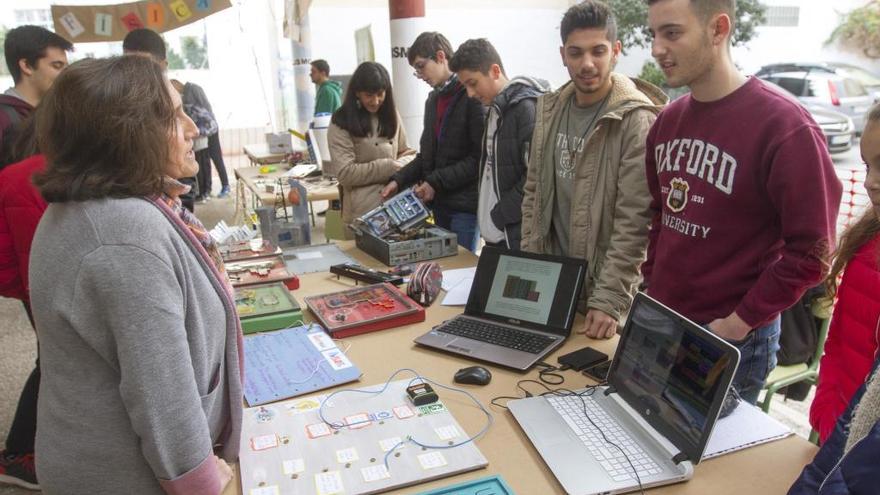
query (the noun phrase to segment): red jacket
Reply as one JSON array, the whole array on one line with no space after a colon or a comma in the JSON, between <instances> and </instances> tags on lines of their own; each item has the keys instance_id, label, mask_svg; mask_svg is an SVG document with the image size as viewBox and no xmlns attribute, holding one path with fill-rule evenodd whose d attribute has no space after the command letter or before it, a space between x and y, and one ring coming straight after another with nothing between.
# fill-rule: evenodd
<instances>
[{"instance_id":1,"label":"red jacket","mask_svg":"<svg viewBox=\"0 0 880 495\"><path fill-rule=\"evenodd\" d=\"M822 442L830 436L839 417L844 412L857 389L864 383L877 355L878 345L878 325L880 321L880 267L877 260L880 255L880 234L860 248L845 269L839 288L828 336L819 369L819 379L815 397L810 410L810 425L818 431Z\"/></svg>"},{"instance_id":2,"label":"red jacket","mask_svg":"<svg viewBox=\"0 0 880 495\"><path fill-rule=\"evenodd\" d=\"M48 205L31 182L32 175L45 169L45 161L42 155L36 155L18 163L6 167L0 170L0 295L28 301L28 268L30 248L36 228Z\"/></svg>"}]
</instances>

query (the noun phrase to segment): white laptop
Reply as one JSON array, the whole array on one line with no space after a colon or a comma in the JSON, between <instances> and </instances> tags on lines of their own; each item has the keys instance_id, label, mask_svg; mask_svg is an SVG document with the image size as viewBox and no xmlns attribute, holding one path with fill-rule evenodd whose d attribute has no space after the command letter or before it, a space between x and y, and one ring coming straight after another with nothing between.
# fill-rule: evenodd
<instances>
[{"instance_id":1,"label":"white laptop","mask_svg":"<svg viewBox=\"0 0 880 495\"><path fill-rule=\"evenodd\" d=\"M511 401L509 407L515 418L567 493L574 495L623 493L688 480L693 476L693 466L701 459L739 362L739 352L735 347L641 292L635 299L608 374L608 386L597 387L590 396L579 395L535 397ZM609 444L606 437L620 447Z\"/></svg>"}]
</instances>

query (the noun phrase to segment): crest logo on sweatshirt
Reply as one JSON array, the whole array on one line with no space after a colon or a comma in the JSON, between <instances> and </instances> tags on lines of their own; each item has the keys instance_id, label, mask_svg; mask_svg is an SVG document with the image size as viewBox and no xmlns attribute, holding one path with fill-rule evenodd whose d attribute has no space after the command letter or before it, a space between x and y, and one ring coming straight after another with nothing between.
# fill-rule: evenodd
<instances>
[{"instance_id":1,"label":"crest logo on sweatshirt","mask_svg":"<svg viewBox=\"0 0 880 495\"><path fill-rule=\"evenodd\" d=\"M670 182L670 190L667 196L667 205L672 211L677 213L682 211L688 203L688 197L689 185L683 178L675 177Z\"/></svg>"}]
</instances>

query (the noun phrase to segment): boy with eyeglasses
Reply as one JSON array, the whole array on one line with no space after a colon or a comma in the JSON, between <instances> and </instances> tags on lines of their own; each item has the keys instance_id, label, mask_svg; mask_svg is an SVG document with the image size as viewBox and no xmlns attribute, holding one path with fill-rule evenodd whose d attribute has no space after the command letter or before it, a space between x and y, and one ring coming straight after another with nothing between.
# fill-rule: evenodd
<instances>
[{"instance_id":1,"label":"boy with eyeglasses","mask_svg":"<svg viewBox=\"0 0 880 495\"><path fill-rule=\"evenodd\" d=\"M472 251L476 249L479 236L476 216L478 195L477 181L485 111L479 101L469 98L466 90L448 66L453 53L450 43L441 33L426 32L419 35L407 53L409 63L416 70L414 75L435 89L429 94L425 107L423 132L420 141L420 152L414 160L395 174L380 193L385 200L403 189L415 185L415 192L422 201L431 203L435 224L456 234L460 245Z\"/></svg>"}]
</instances>

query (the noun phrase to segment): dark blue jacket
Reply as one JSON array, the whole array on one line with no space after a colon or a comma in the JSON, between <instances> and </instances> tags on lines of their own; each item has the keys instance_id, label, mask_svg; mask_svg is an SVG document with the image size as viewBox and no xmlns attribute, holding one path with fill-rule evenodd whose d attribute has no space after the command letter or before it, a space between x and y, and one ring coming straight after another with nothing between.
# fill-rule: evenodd
<instances>
[{"instance_id":1,"label":"dark blue jacket","mask_svg":"<svg viewBox=\"0 0 880 495\"><path fill-rule=\"evenodd\" d=\"M862 385L851 400L847 409L839 419L832 434L822 446L811 464L807 465L794 485L789 490L789 495L864 495L880 493L880 422L876 423L867 436L856 444L844 455L844 450L854 409L861 399L867 386ZM874 364L873 370L868 376L872 376L880 363L879 358Z\"/></svg>"}]
</instances>

